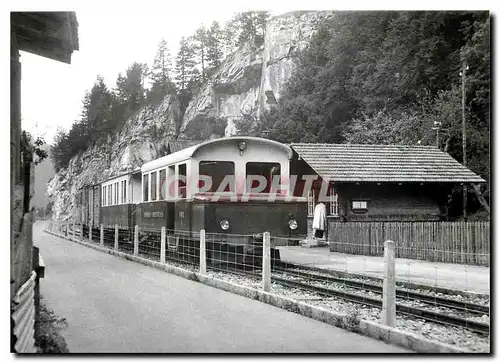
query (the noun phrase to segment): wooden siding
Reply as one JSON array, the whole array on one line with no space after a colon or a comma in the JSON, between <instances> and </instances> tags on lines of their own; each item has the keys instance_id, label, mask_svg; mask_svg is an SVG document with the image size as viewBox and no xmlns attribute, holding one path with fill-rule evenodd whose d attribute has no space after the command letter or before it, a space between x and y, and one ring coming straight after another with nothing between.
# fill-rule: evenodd
<instances>
[{"instance_id":1,"label":"wooden siding","mask_svg":"<svg viewBox=\"0 0 500 363\"><path fill-rule=\"evenodd\" d=\"M373 256L383 256L384 241L391 240L395 242L396 250L396 258L404 258L439 262L489 266L490 252L490 222L350 222L346 223L330 222L328 228L330 251L351 254Z\"/></svg>"}]
</instances>

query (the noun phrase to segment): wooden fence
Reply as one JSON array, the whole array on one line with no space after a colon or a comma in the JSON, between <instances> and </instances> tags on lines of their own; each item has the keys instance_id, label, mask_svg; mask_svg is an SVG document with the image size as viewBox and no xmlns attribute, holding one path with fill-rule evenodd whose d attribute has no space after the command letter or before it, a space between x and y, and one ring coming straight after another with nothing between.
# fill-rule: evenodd
<instances>
[{"instance_id":1,"label":"wooden fence","mask_svg":"<svg viewBox=\"0 0 500 363\"><path fill-rule=\"evenodd\" d=\"M383 256L384 241L391 240L395 242L396 250L396 258L403 258L452 263L489 266L490 261L490 222L349 222L345 223L339 222L330 222L328 228L328 237L331 251L352 254L374 256Z\"/></svg>"}]
</instances>

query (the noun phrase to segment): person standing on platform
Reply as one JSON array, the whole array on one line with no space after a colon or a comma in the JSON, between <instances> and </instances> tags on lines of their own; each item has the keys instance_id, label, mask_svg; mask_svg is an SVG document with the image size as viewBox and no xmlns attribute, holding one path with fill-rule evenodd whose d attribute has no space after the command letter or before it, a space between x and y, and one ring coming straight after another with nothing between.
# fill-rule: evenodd
<instances>
[{"instance_id":1,"label":"person standing on platform","mask_svg":"<svg viewBox=\"0 0 500 363\"><path fill-rule=\"evenodd\" d=\"M314 232L314 237L319 239L323 238L325 229L326 229L326 207L324 203L318 203L315 208L314 213L313 223L312 227Z\"/></svg>"}]
</instances>

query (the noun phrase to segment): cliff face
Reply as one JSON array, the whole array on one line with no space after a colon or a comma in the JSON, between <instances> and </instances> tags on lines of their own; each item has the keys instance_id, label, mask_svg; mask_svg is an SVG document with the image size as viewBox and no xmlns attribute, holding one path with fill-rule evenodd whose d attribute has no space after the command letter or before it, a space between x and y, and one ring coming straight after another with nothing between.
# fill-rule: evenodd
<instances>
[{"instance_id":1,"label":"cliff face","mask_svg":"<svg viewBox=\"0 0 500 363\"><path fill-rule=\"evenodd\" d=\"M175 119L179 117L179 106L177 100L167 97L160 104L143 109L135 116L128 119L120 132L106 141L92 146L83 153L71 159L68 168L60 170L50 181L47 185L47 194L49 199L53 204L53 218L59 220L74 217L78 189L85 185L96 183L132 170L146 162L165 155L168 140L175 137Z\"/></svg>"},{"instance_id":2,"label":"cliff face","mask_svg":"<svg viewBox=\"0 0 500 363\"><path fill-rule=\"evenodd\" d=\"M190 103L183 118L183 124L181 131L185 130L188 124L197 116L224 117L228 120L225 132L226 136L234 135L237 131L234 124L235 120L244 118L248 122L259 117L260 113L278 100L285 84L292 74L295 66L294 56L305 47L321 21L333 17L333 12L313 12L294 12L271 18L267 24L264 45L259 49L244 47L234 53L226 59L212 78Z\"/></svg>"},{"instance_id":3,"label":"cliff face","mask_svg":"<svg viewBox=\"0 0 500 363\"><path fill-rule=\"evenodd\" d=\"M247 46L241 48L226 58L217 71L189 104L182 118L180 138L186 138L186 129L192 122L193 128L199 127L200 118L206 117L227 118L225 132L226 136L234 135L237 131L234 124L235 120L242 119L249 123L258 118L260 113L279 98L286 82L290 77L295 67L294 56L305 47L320 21L333 16L331 12L314 12L292 12L270 19L267 25L264 45L258 49ZM157 106L144 108L135 116L127 120L123 128L118 134L104 142L93 146L71 160L68 168L57 173L47 186L48 199L53 203L53 218L60 219L71 218L75 210L75 202L78 189L85 185L99 182L141 166L143 163L165 155L167 142L175 137L175 120L180 118L178 101L168 97Z\"/></svg>"}]
</instances>

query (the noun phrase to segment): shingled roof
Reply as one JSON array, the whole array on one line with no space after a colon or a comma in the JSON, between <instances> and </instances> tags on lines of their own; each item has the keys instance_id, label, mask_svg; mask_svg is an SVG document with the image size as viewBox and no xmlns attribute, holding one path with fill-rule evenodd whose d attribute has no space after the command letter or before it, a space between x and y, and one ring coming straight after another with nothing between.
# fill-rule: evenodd
<instances>
[{"instance_id":1,"label":"shingled roof","mask_svg":"<svg viewBox=\"0 0 500 363\"><path fill-rule=\"evenodd\" d=\"M453 182L482 183L486 181L467 168L463 166L448 154L434 147L429 146L389 145L326 144L302 143L291 143L292 149L324 179L342 182Z\"/></svg>"}]
</instances>

